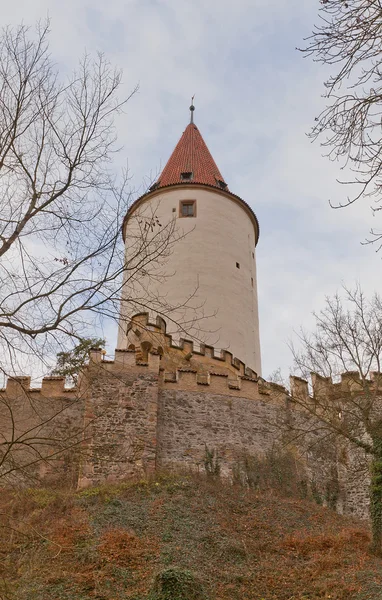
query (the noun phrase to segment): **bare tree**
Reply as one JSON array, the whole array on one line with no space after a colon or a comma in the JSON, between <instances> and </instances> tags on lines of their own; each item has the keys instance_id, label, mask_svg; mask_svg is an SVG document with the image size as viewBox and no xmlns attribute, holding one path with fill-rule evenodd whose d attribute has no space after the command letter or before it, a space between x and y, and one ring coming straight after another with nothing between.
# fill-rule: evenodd
<instances>
[{"instance_id":1,"label":"bare tree","mask_svg":"<svg viewBox=\"0 0 382 600\"><path fill-rule=\"evenodd\" d=\"M311 139L320 138L329 158L340 162L342 169L350 168L351 175L339 182L348 185L355 185L356 191L335 208L340 208L353 203L362 197L371 197L373 211L381 211L382 161L381 128L382 104L382 5L380 0L320 0L319 22L308 39L306 47L301 49L305 56L312 56L315 61L332 67L331 75L324 84L327 106L316 119L316 123L310 134ZM369 242L377 242L379 250L382 243L382 233L372 230Z\"/></svg>"},{"instance_id":2,"label":"bare tree","mask_svg":"<svg viewBox=\"0 0 382 600\"><path fill-rule=\"evenodd\" d=\"M382 299L376 294L368 300L358 286L355 290L345 289L345 299L337 295L333 298L327 298L325 308L318 313L314 313L316 324L315 330L311 335L301 330L299 349L292 347L295 365L302 377L306 379L312 371L319 378L313 397L303 392L303 388L292 379L292 398L308 418L299 421L300 433L309 435L314 431L324 438L336 438L349 444L360 458L362 463L370 466L371 477L370 490L370 510L373 538L373 551L380 555L382 551L382 385L381 372L382 350ZM336 383L342 376L342 383Z\"/></svg>"},{"instance_id":3,"label":"bare tree","mask_svg":"<svg viewBox=\"0 0 382 600\"><path fill-rule=\"evenodd\" d=\"M134 296L135 282L155 271L182 234L177 233L174 218L167 223L159 223L154 210L150 215L131 217L137 219L136 236L126 241L127 251L122 243L121 226L132 199L127 170L117 175L111 161L117 152L115 118L124 108L129 98L118 99L122 72L113 69L101 53L94 60L85 54L76 71L66 80L60 78L48 49L49 23L39 24L34 32L23 26L3 29L0 36L0 372L4 377L17 375L27 367L29 372L38 358L49 368L56 352L68 350L68 346L94 334L94 323L103 317L119 319L121 285L128 286L132 294L124 298L124 303L139 306L144 299ZM64 401L51 402L48 397L49 411L43 410L41 394L38 407L28 383L19 380L19 393L10 398L0 393L0 415L8 421L10 437L0 427L0 465L7 464L11 471L36 461L49 459L53 440L59 452L79 442L55 433L54 418L60 420L66 405ZM29 402L29 410L33 416L33 426L25 422L24 430L14 419L19 412L18 399ZM32 456L23 463L17 460L21 448ZM161 298L155 305L170 310L167 300Z\"/></svg>"},{"instance_id":4,"label":"bare tree","mask_svg":"<svg viewBox=\"0 0 382 600\"><path fill-rule=\"evenodd\" d=\"M4 30L0 42L0 275L2 283L0 301L0 342L2 354L12 360L16 352L26 352L53 346L66 336L81 337L88 313L113 315L118 313L117 304L123 271L128 270L133 278L147 263L159 258L167 249L173 232L170 225L163 228L154 220L155 229L141 228L141 237L129 264L125 264L120 234L121 223L130 202L127 172L119 180L109 165L116 150L114 118L123 108L127 100L119 100L117 96L121 81L121 73L112 69L101 54L94 62L87 55L82 59L77 70L67 82L61 83L48 52L48 24L39 27L34 40L25 27Z\"/></svg>"}]
</instances>

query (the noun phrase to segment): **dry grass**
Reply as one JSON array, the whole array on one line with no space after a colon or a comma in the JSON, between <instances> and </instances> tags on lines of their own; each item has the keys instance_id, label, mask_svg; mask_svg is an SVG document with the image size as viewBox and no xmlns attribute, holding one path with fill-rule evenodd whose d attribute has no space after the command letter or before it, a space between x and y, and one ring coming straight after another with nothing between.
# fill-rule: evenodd
<instances>
[{"instance_id":1,"label":"dry grass","mask_svg":"<svg viewBox=\"0 0 382 600\"><path fill-rule=\"evenodd\" d=\"M105 486L71 494L50 490L32 490L16 493L3 491L0 502L1 545L0 557L0 598L16 600L141 600L155 598L150 592L156 573L174 567L198 575L210 599L221 600L375 600L382 599L382 562L368 555L369 533L363 524L339 516L311 502L278 496L274 493L263 494L238 487L223 486L218 480L185 476L163 476L154 481Z\"/></svg>"}]
</instances>

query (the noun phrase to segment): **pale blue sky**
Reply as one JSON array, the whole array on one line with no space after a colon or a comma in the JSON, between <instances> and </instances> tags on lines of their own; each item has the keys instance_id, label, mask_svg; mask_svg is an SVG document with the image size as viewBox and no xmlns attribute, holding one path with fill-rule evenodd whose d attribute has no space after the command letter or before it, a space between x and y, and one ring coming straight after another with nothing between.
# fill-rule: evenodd
<instances>
[{"instance_id":1,"label":"pale blue sky","mask_svg":"<svg viewBox=\"0 0 382 600\"><path fill-rule=\"evenodd\" d=\"M196 94L196 122L231 190L249 202L259 218L261 233L257 254L263 372L264 377L280 366L288 375L291 358L286 342L301 323L309 327L312 310L322 307L326 294L334 294L343 281L350 286L358 279L368 293L379 288L382 254L377 255L374 248L360 245L370 227L378 225L378 217L373 218L366 200L345 211L330 210L327 199L343 199L344 189L334 181L340 176L339 165L322 158L319 144L312 145L305 135L322 105L324 71L321 66L303 58L295 49L310 32L317 17L319 2L303 3L293 0L136 0L85 1L81 0L21 0L11 3L0 0L2 24L31 23L49 13L51 20L51 51L62 72L71 69L84 49L90 52L103 51L112 62L124 70L124 91L128 92L139 82L140 92L132 98L118 123L119 141L124 147L119 160L121 164L128 158L134 186L138 188L144 178L162 168L187 123L191 94Z\"/></svg>"}]
</instances>

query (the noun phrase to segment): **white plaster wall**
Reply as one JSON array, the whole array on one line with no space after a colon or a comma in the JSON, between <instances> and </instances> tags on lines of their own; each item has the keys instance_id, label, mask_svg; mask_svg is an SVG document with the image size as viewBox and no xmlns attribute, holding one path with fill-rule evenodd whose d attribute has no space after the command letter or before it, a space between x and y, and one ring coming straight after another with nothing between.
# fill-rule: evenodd
<instances>
[{"instance_id":1,"label":"white plaster wall","mask_svg":"<svg viewBox=\"0 0 382 600\"><path fill-rule=\"evenodd\" d=\"M168 324L168 331L178 337L193 337L200 341L231 352L260 375L261 369L255 251L255 231L253 222L243 206L222 193L204 187L186 186L164 190L151 195L143 204L139 205L127 222L126 233L126 254L128 259L139 236L137 232L138 223L145 215L150 217L155 213L164 229L175 220L175 235L185 235L169 249L169 255L145 269L148 275L143 274L125 283L122 296L121 323L118 344L119 349L127 346L126 327L126 317L137 312L143 312L144 297L148 298L150 312L161 311ZM181 200L196 200L197 217L179 218L179 204ZM134 298L139 298L139 302L134 304Z\"/></svg>"}]
</instances>

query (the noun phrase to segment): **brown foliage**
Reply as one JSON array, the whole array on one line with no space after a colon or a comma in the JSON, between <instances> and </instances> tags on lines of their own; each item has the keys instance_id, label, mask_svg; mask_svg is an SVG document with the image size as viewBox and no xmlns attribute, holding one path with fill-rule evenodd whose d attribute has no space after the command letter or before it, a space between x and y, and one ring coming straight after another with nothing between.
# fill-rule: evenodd
<instances>
[{"instance_id":1,"label":"brown foliage","mask_svg":"<svg viewBox=\"0 0 382 600\"><path fill-rule=\"evenodd\" d=\"M210 599L217 600L317 600L324 598L335 600L359 600L366 597L376 597L382 583L381 562L368 555L369 532L364 524L340 516L313 503L292 498L284 498L273 491L266 493L223 484L218 480L188 477L162 476L155 481L90 489L72 496L72 503L65 501L66 509L60 510L59 496L46 503L47 495L18 494L11 498L4 495L7 510L18 516L12 523L15 531L23 521L22 533L7 532L7 550L0 556L1 574L13 588L17 600L91 600L95 598L106 600L147 599L156 574L172 567L196 574L205 583ZM8 523L0 506L0 518L2 525Z\"/></svg>"},{"instance_id":2,"label":"brown foliage","mask_svg":"<svg viewBox=\"0 0 382 600\"><path fill-rule=\"evenodd\" d=\"M364 531L357 529L349 528L334 534L323 533L318 535L313 535L304 533L297 535L293 534L285 537L283 543L284 547L295 551L300 555L304 557L308 556L317 552L323 552L329 550L336 550L334 551L347 550L353 548L358 551L365 551L370 540L370 536Z\"/></svg>"},{"instance_id":3,"label":"brown foliage","mask_svg":"<svg viewBox=\"0 0 382 600\"><path fill-rule=\"evenodd\" d=\"M105 532L101 537L98 549L101 556L108 562L112 562L122 567L128 567L134 570L139 570L143 566L145 562L150 562L153 557L158 553L158 544L148 538L140 538L133 532L122 529L112 529Z\"/></svg>"}]
</instances>

